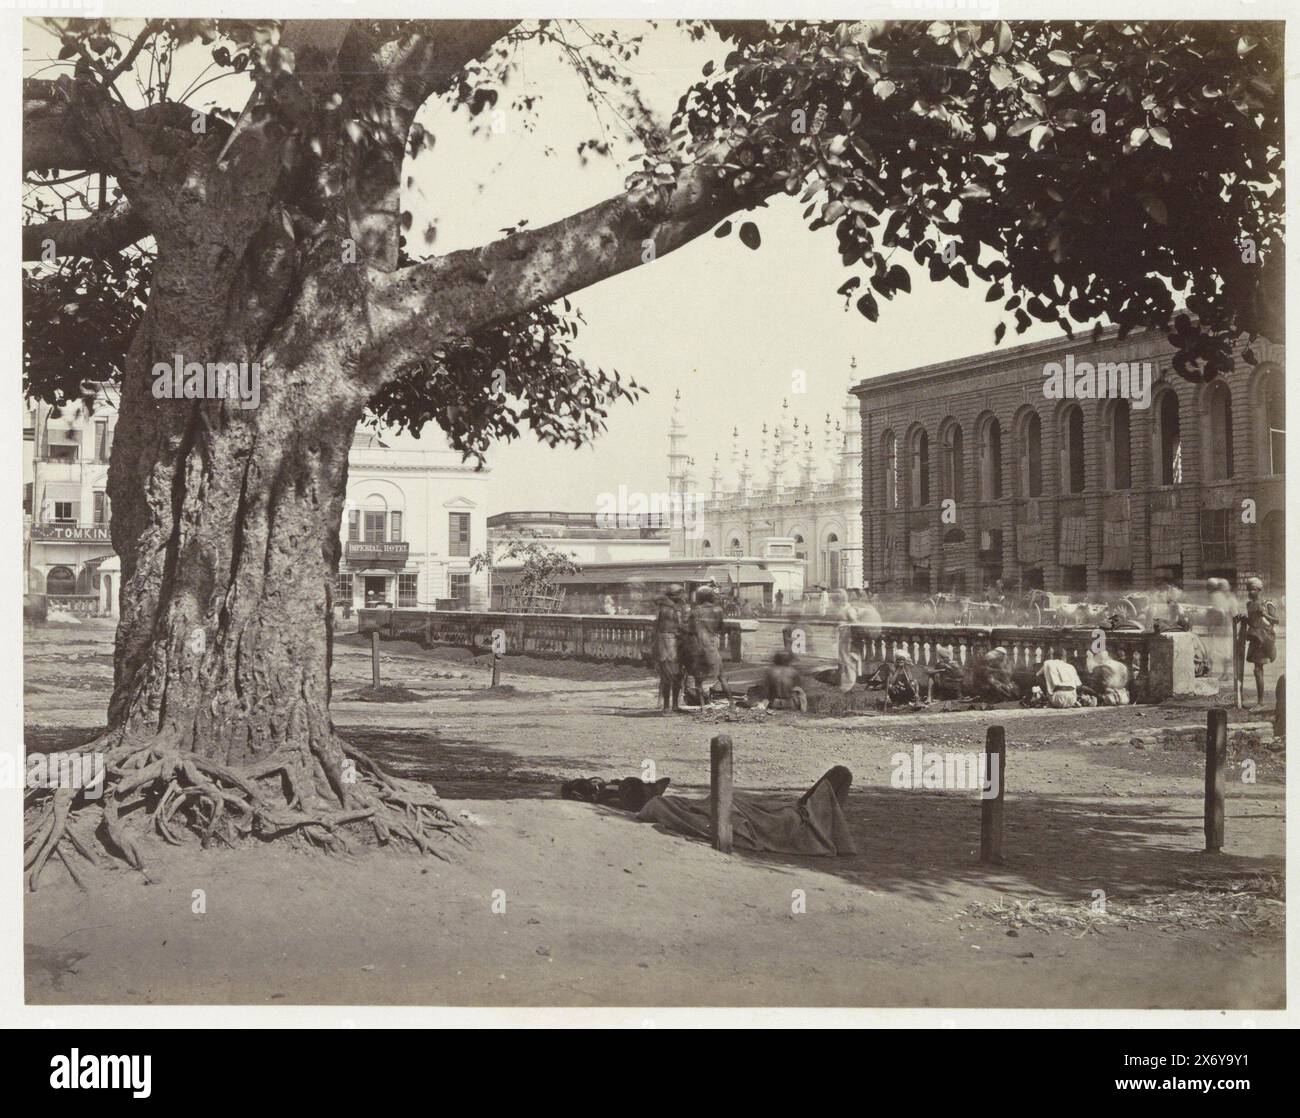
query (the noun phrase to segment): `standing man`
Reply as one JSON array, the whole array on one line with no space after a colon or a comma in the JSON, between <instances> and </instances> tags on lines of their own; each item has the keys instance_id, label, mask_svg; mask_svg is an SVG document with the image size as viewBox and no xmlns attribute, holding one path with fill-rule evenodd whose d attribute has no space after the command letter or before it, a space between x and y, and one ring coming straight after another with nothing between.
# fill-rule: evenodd
<instances>
[{"instance_id":1,"label":"standing man","mask_svg":"<svg viewBox=\"0 0 1300 1118\"><path fill-rule=\"evenodd\" d=\"M712 586L704 586L696 593L696 603L690 610L686 625L687 637L686 641L687 651L683 658L686 673L693 678L699 694L699 706L701 710L707 705L708 700L705 682L717 679L729 704L733 701L722 674L721 642L724 626L724 612L717 602L717 593Z\"/></svg>"},{"instance_id":2,"label":"standing man","mask_svg":"<svg viewBox=\"0 0 1300 1118\"><path fill-rule=\"evenodd\" d=\"M1274 625L1276 611L1272 602L1266 602L1262 599L1263 583L1257 576L1247 579L1247 603L1244 617L1245 633L1245 658L1253 667L1258 704L1262 705L1264 701L1265 686L1264 665L1273 661L1276 655L1276 643Z\"/></svg>"},{"instance_id":3,"label":"standing man","mask_svg":"<svg viewBox=\"0 0 1300 1118\"><path fill-rule=\"evenodd\" d=\"M664 714L680 710L680 693L683 674L683 661L678 646L686 614L682 585L674 584L669 586L665 594L656 600L656 617L653 638L653 655L659 676L659 692Z\"/></svg>"}]
</instances>

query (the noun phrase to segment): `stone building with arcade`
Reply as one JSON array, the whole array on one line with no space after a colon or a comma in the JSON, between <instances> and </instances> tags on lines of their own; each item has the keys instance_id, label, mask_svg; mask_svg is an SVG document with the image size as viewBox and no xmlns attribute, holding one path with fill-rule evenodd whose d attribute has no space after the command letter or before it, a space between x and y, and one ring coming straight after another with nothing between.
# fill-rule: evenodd
<instances>
[{"instance_id":1,"label":"stone building with arcade","mask_svg":"<svg viewBox=\"0 0 1300 1118\"><path fill-rule=\"evenodd\" d=\"M852 389L860 404L865 575L873 587L904 593L978 592L999 578L1005 588L1097 593L1173 583L1193 588L1210 576L1226 577L1239 589L1248 576L1260 575L1270 591L1284 588L1285 430L1283 347L1257 341L1254 367L1239 352L1233 373L1205 384L1191 383L1172 370L1172 348L1163 335L1145 331L1120 339L1113 329L1100 337L1031 344L864 379ZM1094 369L1109 398L1054 397L1045 392L1045 369L1056 365L1083 373L1086 363ZM1149 400L1139 397L1115 398L1112 368L1150 364Z\"/></svg>"}]
</instances>

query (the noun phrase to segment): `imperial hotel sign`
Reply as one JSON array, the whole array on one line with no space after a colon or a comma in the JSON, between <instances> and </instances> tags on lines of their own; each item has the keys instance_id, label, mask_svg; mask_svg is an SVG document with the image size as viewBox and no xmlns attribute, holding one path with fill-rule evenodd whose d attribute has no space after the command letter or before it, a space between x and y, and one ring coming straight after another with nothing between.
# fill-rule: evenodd
<instances>
[{"instance_id":1,"label":"imperial hotel sign","mask_svg":"<svg viewBox=\"0 0 1300 1118\"><path fill-rule=\"evenodd\" d=\"M1172 348L1158 332L1133 333L1121 340L1112 328L1096 342L1080 339L1031 344L865 379L853 389L861 404L864 575L873 587L892 593L979 592L998 579L1006 589L1100 593L1165 585L1200 586L1207 577L1226 578L1239 588L1254 574L1273 592L1284 587L1285 451L1284 348L1262 340L1254 344L1255 365L1239 350L1232 372L1201 385L1184 379L1172 369ZM1149 364L1152 376L1143 398L1065 398L1044 389L1050 370L1071 360L1077 365Z\"/></svg>"}]
</instances>

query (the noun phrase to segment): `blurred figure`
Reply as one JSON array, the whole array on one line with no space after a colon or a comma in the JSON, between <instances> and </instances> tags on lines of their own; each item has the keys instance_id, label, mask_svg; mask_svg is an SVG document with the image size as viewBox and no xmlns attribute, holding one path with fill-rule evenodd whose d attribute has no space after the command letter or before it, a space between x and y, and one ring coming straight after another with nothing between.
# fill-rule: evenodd
<instances>
[{"instance_id":1,"label":"blurred figure","mask_svg":"<svg viewBox=\"0 0 1300 1118\"><path fill-rule=\"evenodd\" d=\"M1128 705L1131 701L1128 689L1129 679L1129 671L1125 664L1111 657L1105 649L1096 654L1094 669L1095 690L1099 704L1105 706Z\"/></svg>"},{"instance_id":2,"label":"blurred figure","mask_svg":"<svg viewBox=\"0 0 1300 1118\"><path fill-rule=\"evenodd\" d=\"M1234 619L1239 614L1239 605L1227 579L1219 578L1209 578L1206 585L1208 596L1209 612L1207 616L1207 639L1212 657L1223 665L1220 676L1232 675L1231 657Z\"/></svg>"},{"instance_id":3,"label":"blurred figure","mask_svg":"<svg viewBox=\"0 0 1300 1118\"><path fill-rule=\"evenodd\" d=\"M1020 693L1015 684L1007 649L1000 646L989 651L976 666L973 676L973 689L977 698L989 702L1000 702L1020 699Z\"/></svg>"}]
</instances>

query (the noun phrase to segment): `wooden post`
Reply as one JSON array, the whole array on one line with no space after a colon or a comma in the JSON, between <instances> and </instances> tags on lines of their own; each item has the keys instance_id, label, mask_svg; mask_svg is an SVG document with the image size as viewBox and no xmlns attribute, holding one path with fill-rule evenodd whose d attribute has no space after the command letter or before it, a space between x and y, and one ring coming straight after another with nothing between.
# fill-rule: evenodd
<instances>
[{"instance_id":1,"label":"wooden post","mask_svg":"<svg viewBox=\"0 0 1300 1118\"><path fill-rule=\"evenodd\" d=\"M1224 802L1226 783L1227 741L1227 711L1221 707L1207 711L1207 730L1206 735L1204 825L1206 852L1221 852L1224 840Z\"/></svg>"},{"instance_id":2,"label":"wooden post","mask_svg":"<svg viewBox=\"0 0 1300 1118\"><path fill-rule=\"evenodd\" d=\"M376 628L371 634L372 668L372 684L375 689L380 688L379 644L379 634Z\"/></svg>"},{"instance_id":3,"label":"wooden post","mask_svg":"<svg viewBox=\"0 0 1300 1118\"><path fill-rule=\"evenodd\" d=\"M1275 709L1273 721L1273 730L1275 738L1285 737L1286 729L1286 708L1285 673L1278 677L1275 689Z\"/></svg>"},{"instance_id":4,"label":"wooden post","mask_svg":"<svg viewBox=\"0 0 1300 1118\"><path fill-rule=\"evenodd\" d=\"M500 657L494 653L492 660L492 665L491 686L495 688L499 685L500 671Z\"/></svg>"},{"instance_id":5,"label":"wooden post","mask_svg":"<svg viewBox=\"0 0 1300 1118\"><path fill-rule=\"evenodd\" d=\"M993 795L982 792L981 813L981 839L980 862L987 864L999 864L1002 860L1003 817L1005 784L1005 728L1000 725L989 726L986 734L985 767L984 772L988 780L994 784L997 792Z\"/></svg>"},{"instance_id":6,"label":"wooden post","mask_svg":"<svg viewBox=\"0 0 1300 1118\"><path fill-rule=\"evenodd\" d=\"M713 847L724 854L732 852L732 817L733 770L732 741L728 735L722 734L712 738L710 749L710 807L713 830Z\"/></svg>"},{"instance_id":7,"label":"wooden post","mask_svg":"<svg viewBox=\"0 0 1300 1118\"><path fill-rule=\"evenodd\" d=\"M1234 693L1234 709L1243 709L1244 672L1245 662L1245 621L1243 617L1233 618L1233 637L1232 647L1233 663Z\"/></svg>"}]
</instances>

